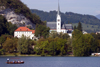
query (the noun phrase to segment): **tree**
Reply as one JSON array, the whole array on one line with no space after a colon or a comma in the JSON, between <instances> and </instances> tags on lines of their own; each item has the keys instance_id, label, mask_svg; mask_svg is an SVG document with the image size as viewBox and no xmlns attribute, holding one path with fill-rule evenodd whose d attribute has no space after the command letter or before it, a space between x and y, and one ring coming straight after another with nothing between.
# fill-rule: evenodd
<instances>
[{"instance_id":1,"label":"tree","mask_svg":"<svg viewBox=\"0 0 100 67\"><path fill-rule=\"evenodd\" d=\"M18 28L17 27L16 25L11 23L11 22L8 23L5 17L4 17L0 15L0 28L1 32L0 30L0 35L5 34L14 35L14 31Z\"/></svg>"},{"instance_id":2,"label":"tree","mask_svg":"<svg viewBox=\"0 0 100 67\"><path fill-rule=\"evenodd\" d=\"M92 48L92 52L100 52L100 34L98 33L99 34L91 33L92 37L93 35L94 40L92 46L91 50Z\"/></svg>"},{"instance_id":3,"label":"tree","mask_svg":"<svg viewBox=\"0 0 100 67\"><path fill-rule=\"evenodd\" d=\"M94 45L95 41L94 43L94 37L93 39L92 35L88 34L84 34L84 36L81 31L77 30L74 30L73 35L74 33L73 37L73 41L72 44L73 52L74 56L90 56L91 54L96 48ZM93 48L94 46L94 50Z\"/></svg>"},{"instance_id":4,"label":"tree","mask_svg":"<svg viewBox=\"0 0 100 67\"><path fill-rule=\"evenodd\" d=\"M0 36L3 34L7 33L7 30L6 25L7 21L1 14L0 16Z\"/></svg>"},{"instance_id":5,"label":"tree","mask_svg":"<svg viewBox=\"0 0 100 67\"><path fill-rule=\"evenodd\" d=\"M63 39L68 39L70 36L66 33L65 32L62 36Z\"/></svg>"},{"instance_id":6,"label":"tree","mask_svg":"<svg viewBox=\"0 0 100 67\"><path fill-rule=\"evenodd\" d=\"M38 36L46 38L49 36L49 32L50 28L45 25L43 25L37 24L36 27L35 36L40 37Z\"/></svg>"},{"instance_id":7,"label":"tree","mask_svg":"<svg viewBox=\"0 0 100 67\"><path fill-rule=\"evenodd\" d=\"M56 38L56 37L60 38L67 39L70 37L67 33L61 33L63 32L59 33L52 31L49 35L49 37Z\"/></svg>"},{"instance_id":8,"label":"tree","mask_svg":"<svg viewBox=\"0 0 100 67\"><path fill-rule=\"evenodd\" d=\"M32 41L32 40L28 38L23 35L18 41L18 47L17 48L19 53L22 54L30 54L34 53L33 49L33 45L35 45L34 41Z\"/></svg>"},{"instance_id":9,"label":"tree","mask_svg":"<svg viewBox=\"0 0 100 67\"><path fill-rule=\"evenodd\" d=\"M14 31L18 28L15 24L13 24L10 22L8 22L7 25L8 34L10 35L14 35Z\"/></svg>"},{"instance_id":10,"label":"tree","mask_svg":"<svg viewBox=\"0 0 100 67\"><path fill-rule=\"evenodd\" d=\"M0 40L0 46L2 47L4 42L9 38L10 39L12 39L14 37L10 35L1 35Z\"/></svg>"},{"instance_id":11,"label":"tree","mask_svg":"<svg viewBox=\"0 0 100 67\"><path fill-rule=\"evenodd\" d=\"M36 54L44 56L47 55L51 55L53 56L58 55L62 55L60 56L65 55L70 51L67 51L71 49L69 49L70 47L68 43L67 45L67 40L66 39L58 38L59 37L53 38L50 37L45 39L43 38L38 40L37 44L34 49L34 50L36 53Z\"/></svg>"},{"instance_id":12,"label":"tree","mask_svg":"<svg viewBox=\"0 0 100 67\"><path fill-rule=\"evenodd\" d=\"M7 52L12 53L16 51L17 51L17 39L15 38L11 39L7 39L3 44L3 49Z\"/></svg>"},{"instance_id":13,"label":"tree","mask_svg":"<svg viewBox=\"0 0 100 67\"><path fill-rule=\"evenodd\" d=\"M67 51L66 50L68 49L65 49L66 44L67 45L66 41L67 43L66 39L64 39L58 38L56 41L57 52L58 50L60 54L61 55L65 55Z\"/></svg>"},{"instance_id":14,"label":"tree","mask_svg":"<svg viewBox=\"0 0 100 67\"><path fill-rule=\"evenodd\" d=\"M76 25L75 27L74 25L74 30L77 29Z\"/></svg>"},{"instance_id":15,"label":"tree","mask_svg":"<svg viewBox=\"0 0 100 67\"><path fill-rule=\"evenodd\" d=\"M35 50L36 54L41 55L43 55L41 56L45 55L45 52L47 47L48 41L43 38L42 38L38 40L37 44L34 49L34 52Z\"/></svg>"},{"instance_id":16,"label":"tree","mask_svg":"<svg viewBox=\"0 0 100 67\"><path fill-rule=\"evenodd\" d=\"M49 32L49 37L54 38L58 37L59 34L57 32L53 31L52 30L50 34Z\"/></svg>"},{"instance_id":17,"label":"tree","mask_svg":"<svg viewBox=\"0 0 100 67\"><path fill-rule=\"evenodd\" d=\"M79 22L77 28L78 30L82 32L82 26L81 22Z\"/></svg>"},{"instance_id":18,"label":"tree","mask_svg":"<svg viewBox=\"0 0 100 67\"><path fill-rule=\"evenodd\" d=\"M2 44L6 41L6 38L2 35L0 38L0 48L2 48Z\"/></svg>"},{"instance_id":19,"label":"tree","mask_svg":"<svg viewBox=\"0 0 100 67\"><path fill-rule=\"evenodd\" d=\"M82 46L82 34L83 36L82 32L76 29L76 30L73 31L72 36L73 34L72 44L73 52L74 56L81 56L82 54L81 50Z\"/></svg>"}]
</instances>

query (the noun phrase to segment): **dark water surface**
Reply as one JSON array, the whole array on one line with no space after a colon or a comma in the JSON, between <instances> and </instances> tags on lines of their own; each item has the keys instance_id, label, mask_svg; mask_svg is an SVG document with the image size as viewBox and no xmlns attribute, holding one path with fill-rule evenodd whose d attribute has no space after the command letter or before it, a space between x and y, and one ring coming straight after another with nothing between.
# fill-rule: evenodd
<instances>
[{"instance_id":1,"label":"dark water surface","mask_svg":"<svg viewBox=\"0 0 100 67\"><path fill-rule=\"evenodd\" d=\"M0 57L0 67L100 67L100 57ZM11 60L23 60L26 62L23 64L6 64L6 60L7 58L11 58Z\"/></svg>"}]
</instances>

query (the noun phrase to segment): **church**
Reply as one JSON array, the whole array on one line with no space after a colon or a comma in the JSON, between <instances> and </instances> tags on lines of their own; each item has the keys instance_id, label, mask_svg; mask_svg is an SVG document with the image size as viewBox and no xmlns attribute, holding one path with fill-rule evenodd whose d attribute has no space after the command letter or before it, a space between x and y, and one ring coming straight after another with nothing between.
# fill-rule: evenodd
<instances>
[{"instance_id":1,"label":"church","mask_svg":"<svg viewBox=\"0 0 100 67\"><path fill-rule=\"evenodd\" d=\"M71 38L72 36L73 27L72 24L66 24L61 21L60 9L59 4L58 2L58 9L57 13L56 22L47 22L47 27L51 28L50 29L50 32L53 31L60 33L60 32L64 33L68 33L68 34Z\"/></svg>"}]
</instances>

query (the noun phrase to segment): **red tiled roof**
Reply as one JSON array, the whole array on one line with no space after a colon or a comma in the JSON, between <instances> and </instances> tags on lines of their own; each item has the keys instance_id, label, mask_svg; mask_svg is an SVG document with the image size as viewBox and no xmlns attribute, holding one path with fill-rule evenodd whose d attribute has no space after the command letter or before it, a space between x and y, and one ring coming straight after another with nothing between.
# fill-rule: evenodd
<instances>
[{"instance_id":1,"label":"red tiled roof","mask_svg":"<svg viewBox=\"0 0 100 67\"><path fill-rule=\"evenodd\" d=\"M25 27L20 27L15 30L16 31L32 31L32 33L35 33L35 30L30 30L29 28Z\"/></svg>"},{"instance_id":2,"label":"red tiled roof","mask_svg":"<svg viewBox=\"0 0 100 67\"><path fill-rule=\"evenodd\" d=\"M35 30L32 30L32 33L35 33Z\"/></svg>"}]
</instances>

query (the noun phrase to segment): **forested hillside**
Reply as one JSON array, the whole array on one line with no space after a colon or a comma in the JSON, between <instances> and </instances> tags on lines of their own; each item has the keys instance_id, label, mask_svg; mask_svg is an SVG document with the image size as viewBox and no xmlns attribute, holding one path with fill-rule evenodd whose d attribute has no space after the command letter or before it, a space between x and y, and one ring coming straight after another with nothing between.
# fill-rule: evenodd
<instances>
[{"instance_id":1,"label":"forested hillside","mask_svg":"<svg viewBox=\"0 0 100 67\"><path fill-rule=\"evenodd\" d=\"M88 15L84 15L70 12L65 12L67 13L61 13L62 22L63 21L66 23L78 23L79 21L83 23L90 24L94 24L95 25L100 24L100 20L95 17L96 16ZM56 21L56 16L57 12L55 11L46 12L38 10L32 9L31 8L31 12L34 13L35 13L40 16L41 20L46 21L44 20L49 21Z\"/></svg>"},{"instance_id":2,"label":"forested hillside","mask_svg":"<svg viewBox=\"0 0 100 67\"><path fill-rule=\"evenodd\" d=\"M23 14L26 18L30 19L31 22L35 24L37 23L41 23L41 21L38 16L32 14L29 8L19 0L0 0L0 10L9 8L13 10L14 10L15 13L19 14ZM37 19L38 19L38 20L37 21Z\"/></svg>"},{"instance_id":3,"label":"forested hillside","mask_svg":"<svg viewBox=\"0 0 100 67\"><path fill-rule=\"evenodd\" d=\"M100 25L100 20L95 17L96 16L88 15L84 15L70 12L62 13L61 11L61 17L63 22L66 23L72 23L74 25L78 25L76 23L80 22L84 25L83 26L82 25L83 29L89 32L93 32L100 31L99 29ZM42 21L56 21L56 16L57 12L55 11L46 12L34 9L31 9L31 12L36 14L40 17Z\"/></svg>"},{"instance_id":4,"label":"forested hillside","mask_svg":"<svg viewBox=\"0 0 100 67\"><path fill-rule=\"evenodd\" d=\"M10 23L7 22L6 18L1 15L0 16L0 36L4 34L13 35L15 34L13 34L14 32L17 28L18 27L14 24Z\"/></svg>"}]
</instances>

